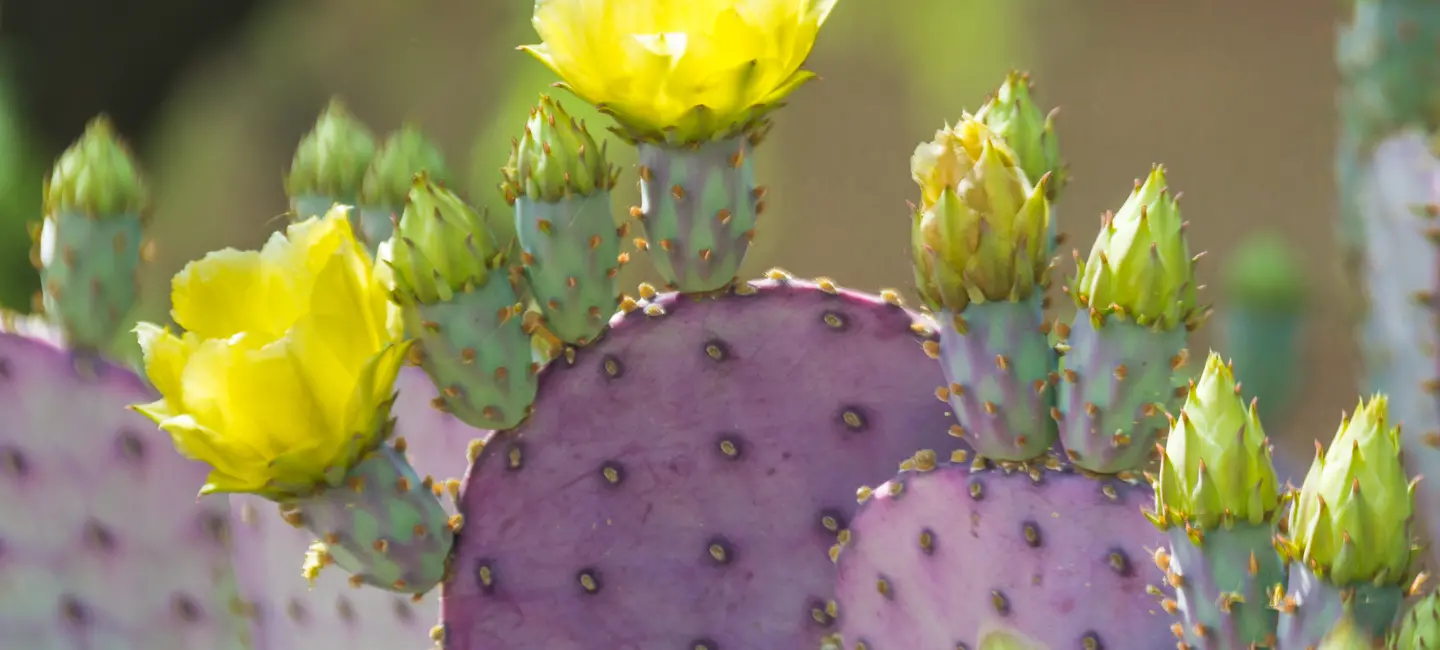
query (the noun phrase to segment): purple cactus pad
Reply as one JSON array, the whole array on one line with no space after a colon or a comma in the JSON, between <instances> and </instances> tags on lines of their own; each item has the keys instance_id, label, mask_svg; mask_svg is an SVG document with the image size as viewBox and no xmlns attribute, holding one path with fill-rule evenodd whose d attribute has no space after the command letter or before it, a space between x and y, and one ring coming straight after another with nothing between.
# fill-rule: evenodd
<instances>
[{"instance_id":1,"label":"purple cactus pad","mask_svg":"<svg viewBox=\"0 0 1440 650\"><path fill-rule=\"evenodd\" d=\"M248 635L244 621L230 612L237 599L230 559L229 513L224 497L195 498L208 469L177 454L165 432L127 406L156 399L144 382L132 372L104 361L77 358L55 344L53 331L20 334L0 331L0 647L33 650L88 650L99 648L162 650L239 650Z\"/></svg>"},{"instance_id":2,"label":"purple cactus pad","mask_svg":"<svg viewBox=\"0 0 1440 650\"><path fill-rule=\"evenodd\" d=\"M917 315L882 299L775 275L715 299L664 294L613 320L606 337L544 371L534 415L514 431L498 433L469 471L460 503L467 520L457 539L450 580L443 586L442 615L446 650L653 650L791 650L816 647L835 622L825 609L833 590L834 568L827 553L854 510L856 487L892 476L899 462L923 447L950 447L949 417L933 393L942 380L940 366L925 354L922 343L933 338L933 327Z\"/></svg>"},{"instance_id":3,"label":"purple cactus pad","mask_svg":"<svg viewBox=\"0 0 1440 650\"><path fill-rule=\"evenodd\" d=\"M1146 589L1163 577L1148 557L1167 540L1141 513L1154 496L1147 484L1104 479L1033 465L1020 472L944 463L928 471L905 471L896 479L875 489L852 521L849 537L839 555L837 648L879 650L954 650L958 648L1102 648L1106 650L1151 650L1175 646L1171 625L1176 621ZM991 646L1000 637L1019 645Z\"/></svg>"}]
</instances>

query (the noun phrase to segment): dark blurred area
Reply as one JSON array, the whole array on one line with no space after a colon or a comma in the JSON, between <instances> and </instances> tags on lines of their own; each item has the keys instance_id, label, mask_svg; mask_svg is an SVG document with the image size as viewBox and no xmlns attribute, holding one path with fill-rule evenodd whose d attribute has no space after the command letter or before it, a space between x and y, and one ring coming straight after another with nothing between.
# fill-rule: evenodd
<instances>
[{"instance_id":1,"label":"dark blurred area","mask_svg":"<svg viewBox=\"0 0 1440 650\"><path fill-rule=\"evenodd\" d=\"M1322 5L1296 0L1153 3L1142 0L909 0L897 4L842 0L821 35L809 65L823 77L796 93L758 157L759 171L772 188L768 218L742 272L755 275L774 265L868 290L891 286L910 294L906 201L916 193L908 174L911 151L945 121L977 106L1011 68L1031 70L1042 105L1060 105L1060 144L1074 179L1056 210L1062 229L1070 234L1059 271L1070 273L1069 247L1088 250L1102 211L1119 207L1134 180L1162 161L1184 200L1193 246L1208 251L1201 279L1215 285L1233 247L1249 235L1272 231L1302 249L1312 292L1323 298L1334 283L1334 41L1340 3ZM41 173L93 115L107 112L132 141L151 178L159 259L144 273L144 304L136 318L163 319L168 307L168 278L187 262L224 246L254 247L280 225L285 203L280 180L296 143L329 97L338 93L380 136L412 118L443 146L473 203L504 210L494 187L509 144L539 92L548 91L553 75L514 47L534 40L528 0L209 0L9 0L0 13L0 303L24 309L36 281L25 254L23 223L38 218ZM1307 402L1335 406L1298 412L1280 436L1303 444L1330 431L1336 411L1353 404L1355 360L1346 305L1322 298L1309 318L1304 347ZM1192 343L1197 357L1217 343L1207 327ZM606 121L573 99L566 105L600 126ZM649 279L642 264L632 264L628 283ZM634 177L626 170L620 199L629 201ZM612 139L621 166L631 151Z\"/></svg>"},{"instance_id":2,"label":"dark blurred area","mask_svg":"<svg viewBox=\"0 0 1440 650\"><path fill-rule=\"evenodd\" d=\"M230 47L236 34L261 5L273 4L273 0L208 0L202 3L183 0L10 0L0 6L0 53L14 76L19 108L32 128L38 152L48 159L58 154L96 113L107 112L125 136L142 141L151 134L161 106L185 71L197 61Z\"/></svg>"}]
</instances>

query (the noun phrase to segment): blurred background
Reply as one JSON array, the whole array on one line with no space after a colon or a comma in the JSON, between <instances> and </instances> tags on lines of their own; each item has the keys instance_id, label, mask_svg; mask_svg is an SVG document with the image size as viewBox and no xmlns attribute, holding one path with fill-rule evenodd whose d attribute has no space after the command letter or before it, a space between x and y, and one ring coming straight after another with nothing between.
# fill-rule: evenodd
<instances>
[{"instance_id":1,"label":"blurred background","mask_svg":"<svg viewBox=\"0 0 1440 650\"><path fill-rule=\"evenodd\" d=\"M1341 4L1291 0L1158 3L1141 0L903 0L840 0L809 63L824 78L798 91L760 152L759 172L773 191L746 271L754 275L774 266L868 290L893 286L912 296L908 251L909 156L916 144L981 101L1011 67L1032 71L1042 106L1060 105L1060 143L1074 179L1056 209L1067 241L1060 270L1070 273L1069 247L1087 251L1103 210L1116 209L1153 162L1166 163L1190 225L1193 248L1210 251L1201 266L1204 282L1217 284L1238 241L1274 232L1298 248L1312 299L1301 344L1306 407L1269 424L1271 434L1306 463L1311 439L1330 436L1339 411L1354 406L1356 357L1349 329L1351 308L1331 289L1339 281L1333 237L1334 31ZM256 247L284 222L281 179L296 144L330 96L337 94L381 136L410 118L442 144L471 201L501 211L498 170L533 101L554 79L541 65L513 48L534 41L528 0L9 0L0 11L0 303L25 311L38 281L29 264L25 223L38 217L41 174L94 114L107 112L133 144L151 180L158 258L144 276L145 302L137 318L165 319L169 279L186 262L223 246ZM1216 342L1213 327L1201 330L1192 350L1197 357ZM571 100L565 106L590 118L593 132L606 121ZM630 265L631 283L650 278L643 263ZM611 141L623 165L634 153Z\"/></svg>"}]
</instances>

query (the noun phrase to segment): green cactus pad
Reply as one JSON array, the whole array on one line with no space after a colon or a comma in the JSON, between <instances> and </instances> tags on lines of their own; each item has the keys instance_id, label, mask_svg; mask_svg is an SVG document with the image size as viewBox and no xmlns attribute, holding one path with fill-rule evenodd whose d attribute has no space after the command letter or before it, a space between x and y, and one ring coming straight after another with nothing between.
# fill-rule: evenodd
<instances>
[{"instance_id":1,"label":"green cactus pad","mask_svg":"<svg viewBox=\"0 0 1440 650\"><path fill-rule=\"evenodd\" d=\"M534 363L530 334L522 316L523 307L509 279L493 272L482 282L452 294L447 300L433 303L402 303L402 315L408 335L416 339L420 366L439 390L434 406L479 429L508 429L522 422L527 416L537 393L539 364Z\"/></svg>"},{"instance_id":2,"label":"green cactus pad","mask_svg":"<svg viewBox=\"0 0 1440 650\"><path fill-rule=\"evenodd\" d=\"M1263 430L1254 402L1247 411L1231 368L1218 354L1212 352L1198 381L1190 385L1187 398L1178 418L1174 419L1161 456L1161 466L1155 482L1157 522L1162 528L1195 526L1204 531L1233 526L1237 522L1257 526L1271 526L1281 504L1278 482L1271 458L1271 445ZM1262 547L1269 548L1268 537Z\"/></svg>"},{"instance_id":3,"label":"green cactus pad","mask_svg":"<svg viewBox=\"0 0 1440 650\"><path fill-rule=\"evenodd\" d=\"M417 594L428 592L445 577L447 558L454 536L455 527L430 486L422 481L401 453L391 446L383 446L362 458L347 474L342 485L324 490L313 496L281 504L285 519L297 522L319 538L307 556L302 573L311 579L330 562L349 572L365 584L397 592Z\"/></svg>"},{"instance_id":4,"label":"green cactus pad","mask_svg":"<svg viewBox=\"0 0 1440 650\"><path fill-rule=\"evenodd\" d=\"M1029 74L1011 71L998 89L975 114L975 118L988 126L1009 145L1015 153L1020 167L1033 183L1047 175L1051 177L1046 187L1046 195L1053 203L1067 184L1067 169L1060 157L1059 145L1054 122L1055 112L1043 113L1033 100L1031 94L1033 88Z\"/></svg>"},{"instance_id":5,"label":"green cactus pad","mask_svg":"<svg viewBox=\"0 0 1440 650\"><path fill-rule=\"evenodd\" d=\"M1404 589L1398 586L1361 583L1339 587L1312 571L1301 562L1291 562L1288 569L1287 587L1272 594L1270 606L1278 611L1276 648L1326 648L1366 650L1380 646L1398 620L1405 597ZM1337 645L1345 639L1361 641L1358 645Z\"/></svg>"},{"instance_id":6,"label":"green cactus pad","mask_svg":"<svg viewBox=\"0 0 1440 650\"><path fill-rule=\"evenodd\" d=\"M145 246L144 236L147 192L130 152L116 135L110 121L102 116L91 121L81 138L60 156L44 186L46 214L41 222L31 226L32 262L40 271L42 304L47 317L57 325L71 347L91 351L107 349L127 323L127 318L138 299L137 275Z\"/></svg>"},{"instance_id":7,"label":"green cactus pad","mask_svg":"<svg viewBox=\"0 0 1440 650\"><path fill-rule=\"evenodd\" d=\"M1393 633L1388 644L1389 650L1433 650L1440 647L1440 597L1433 591L1418 601L1404 614L1399 627Z\"/></svg>"},{"instance_id":8,"label":"green cactus pad","mask_svg":"<svg viewBox=\"0 0 1440 650\"><path fill-rule=\"evenodd\" d=\"M1096 312L1101 318L1116 315L1146 326L1169 330L1182 325L1194 329L1205 315L1197 306L1197 286L1194 274L1194 265L1176 198L1169 193L1163 167L1156 165L1144 182L1136 181L1134 190L1118 212L1106 216L1088 259L1081 262L1077 254L1077 273L1069 291L1079 310Z\"/></svg>"},{"instance_id":9,"label":"green cactus pad","mask_svg":"<svg viewBox=\"0 0 1440 650\"><path fill-rule=\"evenodd\" d=\"M1184 350L1187 338L1186 329L1158 330L1129 321L1111 319L1105 322L1082 310L1068 328L1058 327L1063 337L1057 404L1062 416L1058 433L1069 460L1085 470L1105 474L1142 470L1154 456L1155 442L1169 427L1167 414L1178 410L1185 394L1177 375L1187 358Z\"/></svg>"},{"instance_id":10,"label":"green cactus pad","mask_svg":"<svg viewBox=\"0 0 1440 650\"><path fill-rule=\"evenodd\" d=\"M398 219L403 210L417 174L425 172L432 182L443 185L450 181L450 173L440 149L430 141L416 124L407 122L397 131L389 135L366 170L358 192L359 222L357 232L373 253L379 245L393 235L394 220Z\"/></svg>"},{"instance_id":11,"label":"green cactus pad","mask_svg":"<svg viewBox=\"0 0 1440 650\"><path fill-rule=\"evenodd\" d=\"M1259 311L1294 311L1304 304L1306 297L1306 282L1293 246L1277 235L1267 234L1247 238L1231 254L1225 265L1225 295L1234 306Z\"/></svg>"},{"instance_id":12,"label":"green cactus pad","mask_svg":"<svg viewBox=\"0 0 1440 650\"><path fill-rule=\"evenodd\" d=\"M1412 536L1415 484L1407 476L1401 460L1400 429L1388 422L1387 399L1379 394L1367 402L1362 402L1353 414L1345 419L1328 450L1317 444L1316 457L1295 499L1289 520L1289 537L1282 549L1337 588L1365 582L1377 585L1398 585L1409 579L1416 548Z\"/></svg>"},{"instance_id":13,"label":"green cactus pad","mask_svg":"<svg viewBox=\"0 0 1440 650\"><path fill-rule=\"evenodd\" d=\"M1270 605L1269 598L1277 588L1283 590L1286 578L1284 561L1273 549L1274 527L1270 524L1237 523L1232 526L1203 531L1176 527L1169 528L1170 550L1164 567L1169 584L1178 585L1176 602L1185 622L1186 639L1194 648L1217 647L1230 648L1273 647L1278 614ZM1195 630L1209 630L1208 645Z\"/></svg>"},{"instance_id":14,"label":"green cactus pad","mask_svg":"<svg viewBox=\"0 0 1440 650\"><path fill-rule=\"evenodd\" d=\"M62 153L55 163L49 176L43 183L45 213L73 212L92 217L143 213L147 205L147 189L132 153L118 136L110 119L102 114L89 122L80 138Z\"/></svg>"},{"instance_id":15,"label":"green cactus pad","mask_svg":"<svg viewBox=\"0 0 1440 650\"><path fill-rule=\"evenodd\" d=\"M514 141L509 162L501 171L505 179L501 186L508 203L522 197L545 202L557 202L573 196L583 197L598 193L607 193L615 186L619 169L608 163L604 146L597 144L584 125L564 110L560 103L542 94L538 105L532 109L522 136Z\"/></svg>"},{"instance_id":16,"label":"green cactus pad","mask_svg":"<svg viewBox=\"0 0 1440 650\"><path fill-rule=\"evenodd\" d=\"M508 224L495 224L451 192L433 183L424 172L416 175L395 235L390 263L395 272L397 303L403 306L411 303L430 304L451 300L456 294L484 284L506 263L504 252L509 242L496 236L494 225L501 225L500 230L508 230ZM497 309L506 305L493 305Z\"/></svg>"},{"instance_id":17,"label":"green cactus pad","mask_svg":"<svg viewBox=\"0 0 1440 650\"><path fill-rule=\"evenodd\" d=\"M1054 365L1054 352L1043 329L1041 297L1037 294L1022 302L994 302L972 305L961 315L942 311L938 355L948 385L939 391L952 407L958 424L951 433L964 439L980 456L997 461L1023 462L1042 457L1055 442L1055 422L1051 416L1054 401L1052 385L1048 379Z\"/></svg>"},{"instance_id":18,"label":"green cactus pad","mask_svg":"<svg viewBox=\"0 0 1440 650\"><path fill-rule=\"evenodd\" d=\"M642 204L631 212L640 222L645 238L636 243L647 254L667 286L683 293L709 293L732 285L755 234L757 218L763 211L763 191L755 185L752 152L758 133L686 147L641 142L638 147Z\"/></svg>"},{"instance_id":19,"label":"green cactus pad","mask_svg":"<svg viewBox=\"0 0 1440 650\"><path fill-rule=\"evenodd\" d=\"M376 153L375 139L369 128L353 117L340 99L333 98L320 115L314 128L304 136L295 153L285 181L285 189L297 218L304 219L323 215L336 203L355 205L365 175Z\"/></svg>"},{"instance_id":20,"label":"green cactus pad","mask_svg":"<svg viewBox=\"0 0 1440 650\"><path fill-rule=\"evenodd\" d=\"M1049 202L1046 196L1047 176L1031 185L1007 144L981 122L968 116L959 125L938 131L934 140L918 146L911 160L912 176L922 189L922 200L912 220L912 262L920 297L933 309L962 313L969 304L997 301L1024 301L1047 286L1050 266Z\"/></svg>"},{"instance_id":21,"label":"green cactus pad","mask_svg":"<svg viewBox=\"0 0 1440 650\"><path fill-rule=\"evenodd\" d=\"M602 192L551 202L539 201L526 197L517 198L514 206L517 229L522 250L522 265L532 293L545 319L545 327L562 341L575 345L584 345L594 340L604 331L620 302L617 278L620 264L619 237L612 213L609 192Z\"/></svg>"}]
</instances>

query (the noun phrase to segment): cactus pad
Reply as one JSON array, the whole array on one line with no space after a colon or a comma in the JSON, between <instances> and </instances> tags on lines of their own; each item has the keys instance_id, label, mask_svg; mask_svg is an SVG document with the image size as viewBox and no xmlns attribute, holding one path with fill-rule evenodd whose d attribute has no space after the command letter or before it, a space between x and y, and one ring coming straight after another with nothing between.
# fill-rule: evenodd
<instances>
[{"instance_id":1,"label":"cactus pad","mask_svg":"<svg viewBox=\"0 0 1440 650\"><path fill-rule=\"evenodd\" d=\"M517 429L496 434L469 472L460 503L468 524L458 537L442 605L445 647L451 650L634 648L785 650L814 647L834 626L828 609L834 570L826 554L855 507L854 488L863 482L884 480L916 449L947 444L948 417L931 392L941 379L940 367L922 351L930 326L914 314L880 299L776 275L770 280L737 285L736 293L704 298L642 292L643 302L614 319L605 338L546 368L535 414Z\"/></svg>"},{"instance_id":2,"label":"cactus pad","mask_svg":"<svg viewBox=\"0 0 1440 650\"><path fill-rule=\"evenodd\" d=\"M125 406L152 398L142 380L125 369L95 360L76 366L76 359L43 338L0 331L0 481L0 646L33 650L188 650L196 648L239 650L247 633L229 610L237 597L229 563L230 543L228 508L223 497L194 498L205 479L208 468L179 457L164 434Z\"/></svg>"},{"instance_id":3,"label":"cactus pad","mask_svg":"<svg viewBox=\"0 0 1440 650\"><path fill-rule=\"evenodd\" d=\"M1140 514L1140 506L1152 497L1148 486L1113 479L1097 480L1075 473L1032 466L1021 472L958 464L930 465L918 461L914 470L861 496L869 496L850 526L850 536L838 555L838 648L953 650L957 648L1100 648L1122 650L1173 647L1172 619L1147 591L1147 582L1155 577L1146 555L1165 540Z\"/></svg>"}]
</instances>

